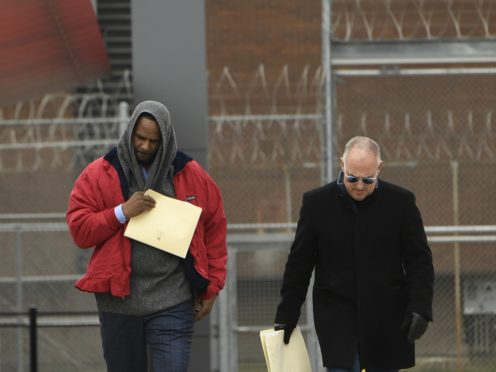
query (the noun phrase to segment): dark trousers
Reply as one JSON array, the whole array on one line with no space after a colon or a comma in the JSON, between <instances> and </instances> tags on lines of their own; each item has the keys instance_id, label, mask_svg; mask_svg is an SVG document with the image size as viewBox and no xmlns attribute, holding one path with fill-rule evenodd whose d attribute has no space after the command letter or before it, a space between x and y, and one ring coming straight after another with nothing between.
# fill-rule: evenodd
<instances>
[{"instance_id":1,"label":"dark trousers","mask_svg":"<svg viewBox=\"0 0 496 372\"><path fill-rule=\"evenodd\" d=\"M161 312L146 316L134 316L103 312L99 313L101 328L102 346L108 372L148 372L147 354L151 358L150 363L153 368L153 372L186 372L190 356L194 322L194 315L192 303L188 301Z\"/></svg>"}]
</instances>

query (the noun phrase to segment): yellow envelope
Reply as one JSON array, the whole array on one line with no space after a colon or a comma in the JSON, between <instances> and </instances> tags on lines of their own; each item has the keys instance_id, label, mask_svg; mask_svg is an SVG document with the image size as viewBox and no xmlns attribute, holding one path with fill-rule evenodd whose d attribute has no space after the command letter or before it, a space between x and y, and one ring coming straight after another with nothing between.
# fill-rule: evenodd
<instances>
[{"instance_id":1,"label":"yellow envelope","mask_svg":"<svg viewBox=\"0 0 496 372\"><path fill-rule=\"evenodd\" d=\"M156 202L155 207L150 210L130 219L125 231L124 236L136 240L180 257L184 258L186 255L199 219L202 209L190 203L168 197L152 190L146 190L145 195L151 196Z\"/></svg>"},{"instance_id":2,"label":"yellow envelope","mask_svg":"<svg viewBox=\"0 0 496 372\"><path fill-rule=\"evenodd\" d=\"M311 372L311 367L308 352L299 325L293 331L288 345L284 344L283 338L284 334L283 330L274 331L274 328L260 331L260 338L267 366L268 372Z\"/></svg>"}]
</instances>

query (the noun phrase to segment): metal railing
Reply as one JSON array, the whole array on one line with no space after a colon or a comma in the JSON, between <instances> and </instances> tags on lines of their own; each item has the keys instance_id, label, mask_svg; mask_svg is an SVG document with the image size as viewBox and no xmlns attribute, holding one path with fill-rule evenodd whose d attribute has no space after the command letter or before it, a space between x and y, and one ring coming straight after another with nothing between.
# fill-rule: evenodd
<instances>
[{"instance_id":1,"label":"metal railing","mask_svg":"<svg viewBox=\"0 0 496 372\"><path fill-rule=\"evenodd\" d=\"M275 223L271 224L229 224L228 282L219 299L211 318L211 344L214 351L212 371L227 372L241 372L247 370L247 365L257 365L263 357L259 347L258 332L262 329L271 327L279 290L283 267L289 247L293 239L296 223ZM32 351L36 344L32 339L39 329L57 328L98 327L97 311L79 311L76 306L74 311L53 311L46 306L41 310L37 310L34 319L29 317L29 313L24 306L26 292L30 286L39 284L68 285L79 277L79 273L25 275L23 271L24 234L67 233L67 225L63 222L53 222L64 214L22 214L18 220L50 220L51 222L0 222L0 233L14 234L10 247L6 246L15 257L16 275L0 275L0 284L12 286L14 295L13 311L0 313L0 329L17 328L17 358L19 362L18 371L22 371L26 348L21 333L23 329L30 328L30 360L38 356ZM488 244L496 242L496 225L426 226L429 243L434 247L447 247L452 256L455 250L463 251L468 243L491 248ZM463 274L463 270L455 270L453 261L449 279L453 294L457 299L446 298L448 303L452 302L456 311L448 317L456 324L449 338L457 347L453 349L454 356L438 356L462 364L467 352L464 348L464 311L462 307L463 282L455 276ZM319 347L313 326L311 300L304 304L300 325L306 339L313 368L318 372L321 365ZM13 221L14 215L0 215L0 221ZM472 324L471 332L484 325L479 322ZM425 372L430 369L418 369ZM487 329L480 330L487 333Z\"/></svg>"},{"instance_id":2,"label":"metal railing","mask_svg":"<svg viewBox=\"0 0 496 372\"><path fill-rule=\"evenodd\" d=\"M24 328L29 328L29 372L38 372L38 328L51 327L95 327L99 326L97 312L41 312L35 307L30 307L27 312L0 312L0 328L15 328L19 329Z\"/></svg>"}]
</instances>

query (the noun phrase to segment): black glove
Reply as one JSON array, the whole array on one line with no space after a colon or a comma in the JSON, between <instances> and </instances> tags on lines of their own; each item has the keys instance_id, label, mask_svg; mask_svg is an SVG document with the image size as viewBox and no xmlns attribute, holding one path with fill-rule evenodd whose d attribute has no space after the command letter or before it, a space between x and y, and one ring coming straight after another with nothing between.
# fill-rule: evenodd
<instances>
[{"instance_id":1,"label":"black glove","mask_svg":"<svg viewBox=\"0 0 496 372\"><path fill-rule=\"evenodd\" d=\"M407 337L409 342L412 343L423 335L427 329L428 325L428 320L418 313L413 312L407 316L403 324L402 328L409 331Z\"/></svg>"},{"instance_id":2,"label":"black glove","mask_svg":"<svg viewBox=\"0 0 496 372\"><path fill-rule=\"evenodd\" d=\"M276 323L274 326L274 330L284 330L284 334L283 338L284 342L286 345L289 344L289 341L292 333L295 327L295 325L283 324Z\"/></svg>"}]
</instances>

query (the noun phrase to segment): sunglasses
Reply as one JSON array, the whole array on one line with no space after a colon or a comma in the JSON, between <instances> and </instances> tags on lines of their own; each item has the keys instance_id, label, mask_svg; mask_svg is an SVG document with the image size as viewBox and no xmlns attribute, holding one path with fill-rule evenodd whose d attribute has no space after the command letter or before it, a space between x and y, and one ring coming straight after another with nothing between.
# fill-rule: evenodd
<instances>
[{"instance_id":1,"label":"sunglasses","mask_svg":"<svg viewBox=\"0 0 496 372\"><path fill-rule=\"evenodd\" d=\"M361 180L364 184L368 185L372 184L376 181L377 177L377 173L375 177L357 177L352 175L348 175L346 174L346 170L343 169L344 174L346 179L349 183L356 183Z\"/></svg>"}]
</instances>

